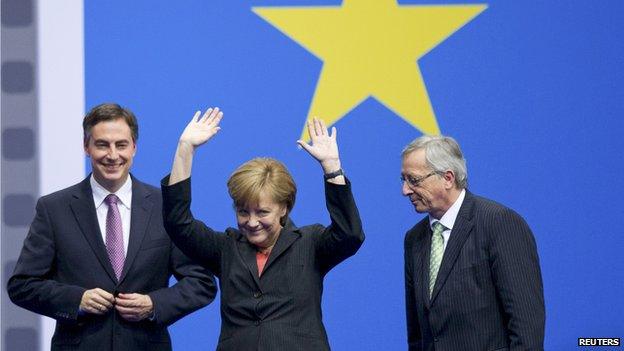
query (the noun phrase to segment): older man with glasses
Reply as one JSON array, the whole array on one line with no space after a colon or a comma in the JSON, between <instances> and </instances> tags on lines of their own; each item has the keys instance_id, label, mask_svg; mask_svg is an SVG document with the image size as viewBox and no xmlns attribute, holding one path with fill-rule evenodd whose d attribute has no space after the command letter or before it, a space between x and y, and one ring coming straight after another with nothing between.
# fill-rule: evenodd
<instances>
[{"instance_id":1,"label":"older man with glasses","mask_svg":"<svg viewBox=\"0 0 624 351\"><path fill-rule=\"evenodd\" d=\"M443 136L421 136L406 146L402 153L402 194L409 198L417 213L429 214L407 232L405 239L405 275L406 307L409 350L476 350L543 350L545 315L542 281L535 239L527 223L515 212L497 203L475 195L467 190L467 175L465 159L455 139Z\"/></svg>"}]
</instances>

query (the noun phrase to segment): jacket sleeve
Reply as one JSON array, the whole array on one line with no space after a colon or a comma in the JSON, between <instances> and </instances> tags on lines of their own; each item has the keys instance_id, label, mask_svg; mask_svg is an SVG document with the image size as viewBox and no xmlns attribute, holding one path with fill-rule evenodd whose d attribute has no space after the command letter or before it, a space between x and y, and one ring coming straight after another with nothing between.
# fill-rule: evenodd
<instances>
[{"instance_id":1,"label":"jacket sleeve","mask_svg":"<svg viewBox=\"0 0 624 351\"><path fill-rule=\"evenodd\" d=\"M167 175L161 182L161 187L163 202L163 214L164 226L169 236L173 242L183 253L196 262L208 267L218 278L220 275L220 265L222 248L225 243L226 238L225 234L217 232L208 227L202 222L195 219L190 209L191 201L191 179L189 178L173 185L168 185L169 179Z\"/></svg>"},{"instance_id":2,"label":"jacket sleeve","mask_svg":"<svg viewBox=\"0 0 624 351\"><path fill-rule=\"evenodd\" d=\"M406 315L407 331L408 351L417 351L422 350L422 340L417 312L417 304L415 294L414 285L413 250L413 240L410 240L409 232L407 233L404 245L404 262L405 284L405 301Z\"/></svg>"},{"instance_id":3,"label":"jacket sleeve","mask_svg":"<svg viewBox=\"0 0 624 351\"><path fill-rule=\"evenodd\" d=\"M188 314L212 302L216 296L217 288L213 277L210 271L206 268L193 262L186 256L172 243L170 257L170 269L177 280L176 284L170 287L157 290L148 294L152 300L154 307L154 321L159 324L169 325Z\"/></svg>"},{"instance_id":4,"label":"jacket sleeve","mask_svg":"<svg viewBox=\"0 0 624 351\"><path fill-rule=\"evenodd\" d=\"M10 298L15 304L36 313L44 315L65 322L76 322L81 299L86 289L73 285L61 283L53 279L56 262L56 253L54 233L44 197L37 202L35 217L32 222L14 271L7 284L7 291Z\"/></svg>"},{"instance_id":5,"label":"jacket sleeve","mask_svg":"<svg viewBox=\"0 0 624 351\"><path fill-rule=\"evenodd\" d=\"M490 236L491 240L490 250L492 275L497 294L500 300L507 324L510 346L510 350L543 350L545 314L543 287L536 245L532 232L524 220L517 214L510 209L504 208L490 218L491 230Z\"/></svg>"},{"instance_id":6,"label":"jacket sleeve","mask_svg":"<svg viewBox=\"0 0 624 351\"><path fill-rule=\"evenodd\" d=\"M361 246L365 238L360 217L351 190L351 184L347 178L345 185L339 185L325 182L325 189L326 205L330 215L331 223L329 226L323 229L316 246L317 248L317 257L321 263L321 267L324 272L327 272L335 266L347 258L355 254Z\"/></svg>"}]
</instances>

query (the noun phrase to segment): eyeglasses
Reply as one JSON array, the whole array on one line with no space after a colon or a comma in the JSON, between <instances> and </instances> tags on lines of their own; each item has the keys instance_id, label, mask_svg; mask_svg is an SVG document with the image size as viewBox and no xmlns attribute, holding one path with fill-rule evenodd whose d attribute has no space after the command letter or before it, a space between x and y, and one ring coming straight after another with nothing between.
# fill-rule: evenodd
<instances>
[{"instance_id":1,"label":"eyeglasses","mask_svg":"<svg viewBox=\"0 0 624 351\"><path fill-rule=\"evenodd\" d=\"M420 177L415 177L408 175L401 175L400 179L402 183L407 182L409 187L411 188L415 188L419 186L423 181L433 175L437 174L439 172L433 171L428 174L424 176Z\"/></svg>"}]
</instances>

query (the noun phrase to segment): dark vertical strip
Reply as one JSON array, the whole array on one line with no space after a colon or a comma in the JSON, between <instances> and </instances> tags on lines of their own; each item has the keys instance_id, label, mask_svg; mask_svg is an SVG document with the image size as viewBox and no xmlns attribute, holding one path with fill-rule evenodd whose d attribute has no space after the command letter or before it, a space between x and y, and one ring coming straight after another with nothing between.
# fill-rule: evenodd
<instances>
[{"instance_id":1,"label":"dark vertical strip","mask_svg":"<svg viewBox=\"0 0 624 351\"><path fill-rule=\"evenodd\" d=\"M12 304L7 295L5 287L19 254L33 214L35 201L39 196L39 153L37 147L39 132L38 114L37 49L37 41L36 0L1 0L1 120L1 134L2 141L1 170L2 192L0 201L2 208L1 234L2 266L2 311L1 318L2 340L1 350L39 351L40 335L40 317Z\"/></svg>"}]
</instances>

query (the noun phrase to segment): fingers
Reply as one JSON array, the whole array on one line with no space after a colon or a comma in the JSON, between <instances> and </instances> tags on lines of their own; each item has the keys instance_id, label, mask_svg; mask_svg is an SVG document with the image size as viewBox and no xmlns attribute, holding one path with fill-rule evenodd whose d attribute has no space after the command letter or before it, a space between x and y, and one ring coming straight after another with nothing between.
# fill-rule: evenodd
<instances>
[{"instance_id":1,"label":"fingers","mask_svg":"<svg viewBox=\"0 0 624 351\"><path fill-rule=\"evenodd\" d=\"M217 107L211 107L206 110L202 116L201 111L197 111L193 117L192 121L195 121L196 123L209 124L218 124L222 117L224 113ZM201 114L201 118L199 117Z\"/></svg>"},{"instance_id":2,"label":"fingers","mask_svg":"<svg viewBox=\"0 0 624 351\"><path fill-rule=\"evenodd\" d=\"M100 288L96 288L85 291L82 297L80 305L80 309L86 312L96 314L104 314L113 307L114 299L113 295Z\"/></svg>"},{"instance_id":3,"label":"fingers","mask_svg":"<svg viewBox=\"0 0 624 351\"><path fill-rule=\"evenodd\" d=\"M214 126L216 126L217 129L221 129L218 126L223 116L223 112L218 110L218 108L216 108L215 111L219 111L215 114L214 115L209 123L210 124ZM213 112L214 114L214 111Z\"/></svg>"},{"instance_id":4,"label":"fingers","mask_svg":"<svg viewBox=\"0 0 624 351\"><path fill-rule=\"evenodd\" d=\"M201 115L201 111L197 110L189 123L198 122L199 120L199 116Z\"/></svg>"},{"instance_id":5,"label":"fingers","mask_svg":"<svg viewBox=\"0 0 624 351\"><path fill-rule=\"evenodd\" d=\"M323 126L322 121L315 117L314 119L315 129L317 136L321 136L325 134L323 130Z\"/></svg>"},{"instance_id":6,"label":"fingers","mask_svg":"<svg viewBox=\"0 0 624 351\"><path fill-rule=\"evenodd\" d=\"M132 314L137 313L139 312L139 308L135 306L131 307L125 306L119 304L115 305L115 307L116 310L123 314Z\"/></svg>"},{"instance_id":7,"label":"fingers","mask_svg":"<svg viewBox=\"0 0 624 351\"><path fill-rule=\"evenodd\" d=\"M202 123L207 124L214 124L219 121L223 114L218 107L213 107L215 108L208 108L204 114L201 120Z\"/></svg>"},{"instance_id":8,"label":"fingers","mask_svg":"<svg viewBox=\"0 0 624 351\"><path fill-rule=\"evenodd\" d=\"M218 107L215 107L211 113L209 118L208 123L213 124L216 122L217 124L223 114L219 109Z\"/></svg>"},{"instance_id":9,"label":"fingers","mask_svg":"<svg viewBox=\"0 0 624 351\"><path fill-rule=\"evenodd\" d=\"M198 120L198 123L205 123L208 118L209 118L211 113L212 113L213 109L214 108L208 108L202 116L201 119Z\"/></svg>"},{"instance_id":10,"label":"fingers","mask_svg":"<svg viewBox=\"0 0 624 351\"><path fill-rule=\"evenodd\" d=\"M96 307L99 310L105 309L106 310L110 309L113 305L114 304L110 302L105 299L104 299L99 296L92 296L91 300L89 302L92 306Z\"/></svg>"},{"instance_id":11,"label":"fingers","mask_svg":"<svg viewBox=\"0 0 624 351\"><path fill-rule=\"evenodd\" d=\"M336 127L332 127L331 131L331 135L330 136L333 141L336 141L337 137L337 131Z\"/></svg>"},{"instance_id":12,"label":"fingers","mask_svg":"<svg viewBox=\"0 0 624 351\"><path fill-rule=\"evenodd\" d=\"M149 295L144 295L135 293L125 294L122 293L116 298L111 294L101 289L97 288L95 289L87 290L83 295L80 305L80 309L85 312L99 315L103 315L114 307L120 314L123 318L129 321L139 321L148 317L153 312L153 304Z\"/></svg>"},{"instance_id":13,"label":"fingers","mask_svg":"<svg viewBox=\"0 0 624 351\"><path fill-rule=\"evenodd\" d=\"M297 143L298 145L309 153L311 153L311 146L307 143L302 140L298 140Z\"/></svg>"},{"instance_id":14,"label":"fingers","mask_svg":"<svg viewBox=\"0 0 624 351\"><path fill-rule=\"evenodd\" d=\"M120 293L116 299L116 304L117 306L128 307L135 307L140 305L140 296L142 296L143 295L135 294L128 294Z\"/></svg>"},{"instance_id":15,"label":"fingers","mask_svg":"<svg viewBox=\"0 0 624 351\"><path fill-rule=\"evenodd\" d=\"M139 321L148 317L153 312L153 305L149 296L140 294L132 293L134 294L119 294L116 300L115 308L124 319L131 321Z\"/></svg>"},{"instance_id":16,"label":"fingers","mask_svg":"<svg viewBox=\"0 0 624 351\"><path fill-rule=\"evenodd\" d=\"M114 303L115 300L114 295L102 289L98 288L92 290L96 296L97 295L100 299L101 298L105 300L111 305Z\"/></svg>"},{"instance_id":17,"label":"fingers","mask_svg":"<svg viewBox=\"0 0 624 351\"><path fill-rule=\"evenodd\" d=\"M310 118L307 122L307 127L308 135L310 139L311 141L312 139L314 134L315 137L314 125L313 120L310 120Z\"/></svg>"},{"instance_id":18,"label":"fingers","mask_svg":"<svg viewBox=\"0 0 624 351\"><path fill-rule=\"evenodd\" d=\"M121 315L121 317L129 321L139 321L143 319L144 319L144 317L142 311L135 308L129 308L116 305L115 308L117 312Z\"/></svg>"},{"instance_id":19,"label":"fingers","mask_svg":"<svg viewBox=\"0 0 624 351\"><path fill-rule=\"evenodd\" d=\"M321 119L317 117L308 120L307 125L308 132L311 140L315 140L318 137L324 136L328 136L329 135L325 122Z\"/></svg>"},{"instance_id":20,"label":"fingers","mask_svg":"<svg viewBox=\"0 0 624 351\"><path fill-rule=\"evenodd\" d=\"M328 131L326 126L324 120L316 118L315 118L318 122L320 127L321 135L328 135Z\"/></svg>"}]
</instances>

